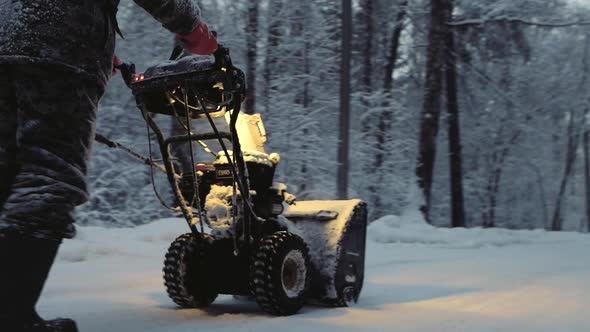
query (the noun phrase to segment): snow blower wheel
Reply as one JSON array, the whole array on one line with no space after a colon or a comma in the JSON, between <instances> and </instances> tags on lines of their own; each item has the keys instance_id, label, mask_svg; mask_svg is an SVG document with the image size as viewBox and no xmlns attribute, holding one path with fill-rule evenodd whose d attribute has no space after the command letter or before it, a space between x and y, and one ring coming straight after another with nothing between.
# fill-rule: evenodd
<instances>
[{"instance_id":1,"label":"snow blower wheel","mask_svg":"<svg viewBox=\"0 0 590 332\"><path fill-rule=\"evenodd\" d=\"M208 271L207 256L210 252L211 244L214 240L212 236L203 233L198 235L188 233L178 237L170 246L165 257L164 266L164 277L166 290L170 298L179 306L185 308L201 308L209 305L216 299L217 294L211 291L210 282L207 272Z\"/></svg>"},{"instance_id":2,"label":"snow blower wheel","mask_svg":"<svg viewBox=\"0 0 590 332\"><path fill-rule=\"evenodd\" d=\"M251 291L260 307L267 312L274 315L292 315L298 312L306 302L309 289L311 275L310 270L309 251L304 241L298 236L289 232L281 231L265 237L261 239L258 247L254 254L251 270L250 285Z\"/></svg>"}]
</instances>

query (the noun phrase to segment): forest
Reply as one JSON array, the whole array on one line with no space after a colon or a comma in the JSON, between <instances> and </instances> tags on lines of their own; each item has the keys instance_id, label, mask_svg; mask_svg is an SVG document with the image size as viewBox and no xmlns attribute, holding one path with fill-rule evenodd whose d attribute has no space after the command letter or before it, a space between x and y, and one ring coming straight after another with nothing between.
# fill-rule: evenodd
<instances>
[{"instance_id":1,"label":"forest","mask_svg":"<svg viewBox=\"0 0 590 332\"><path fill-rule=\"evenodd\" d=\"M261 114L267 128L270 151L281 153L282 161L277 175L299 199L361 198L369 204L370 220L419 209L430 224L445 227L499 227L521 229L569 230L587 232L590 228L590 3L583 0L313 0L200 0L204 20L218 35L219 41L231 49L234 62L247 73L248 95L243 109ZM118 152L95 144L90 175L92 199L77 211L82 223L126 226L143 224L169 214L154 197L149 168ZM140 70L168 59L175 38L129 0L121 4L118 17L124 39L118 39L117 54L122 60L135 63ZM97 132L146 154L148 149L146 128L129 89L115 76L101 105ZM155 187L164 194L168 187L164 178L157 177Z\"/></svg>"}]
</instances>

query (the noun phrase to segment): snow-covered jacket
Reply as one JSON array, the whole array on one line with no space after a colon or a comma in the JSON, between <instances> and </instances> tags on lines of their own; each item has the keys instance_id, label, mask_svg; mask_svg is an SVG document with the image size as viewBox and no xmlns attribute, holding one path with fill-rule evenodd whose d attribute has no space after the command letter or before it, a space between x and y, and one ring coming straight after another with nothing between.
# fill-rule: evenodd
<instances>
[{"instance_id":1,"label":"snow-covered jacket","mask_svg":"<svg viewBox=\"0 0 590 332\"><path fill-rule=\"evenodd\" d=\"M0 0L0 64L48 64L57 65L91 77L105 85L111 73L115 41L115 32L116 24L115 15L119 0ZM133 0L171 31L178 34L188 34L200 21L200 10L195 0Z\"/></svg>"}]
</instances>

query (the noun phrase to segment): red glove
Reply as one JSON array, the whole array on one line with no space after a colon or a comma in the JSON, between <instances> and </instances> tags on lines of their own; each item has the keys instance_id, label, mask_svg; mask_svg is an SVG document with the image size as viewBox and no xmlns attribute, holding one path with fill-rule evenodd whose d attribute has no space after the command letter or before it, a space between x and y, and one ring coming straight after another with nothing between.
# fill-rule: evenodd
<instances>
[{"instance_id":1,"label":"red glove","mask_svg":"<svg viewBox=\"0 0 590 332\"><path fill-rule=\"evenodd\" d=\"M117 74L117 68L123 64L123 63L118 56L114 55L113 59L113 63L112 74L113 76Z\"/></svg>"},{"instance_id":2,"label":"red glove","mask_svg":"<svg viewBox=\"0 0 590 332\"><path fill-rule=\"evenodd\" d=\"M186 35L177 35L177 39L181 42L182 46L188 51L194 54L203 55L209 55L214 53L218 49L218 44L215 36L209 30L208 26L204 23L200 23L192 32Z\"/></svg>"}]
</instances>

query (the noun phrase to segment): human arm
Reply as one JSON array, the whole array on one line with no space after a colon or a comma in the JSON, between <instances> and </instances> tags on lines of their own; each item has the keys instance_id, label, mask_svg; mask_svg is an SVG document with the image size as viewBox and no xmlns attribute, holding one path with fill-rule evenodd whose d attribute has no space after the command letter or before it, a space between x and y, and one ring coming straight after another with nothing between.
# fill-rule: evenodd
<instances>
[{"instance_id":1,"label":"human arm","mask_svg":"<svg viewBox=\"0 0 590 332\"><path fill-rule=\"evenodd\" d=\"M202 22L201 15L201 11L195 0L134 0L136 4L137 4L145 10L163 25L167 29L172 32L179 35L186 35L190 33Z\"/></svg>"},{"instance_id":2,"label":"human arm","mask_svg":"<svg viewBox=\"0 0 590 332\"><path fill-rule=\"evenodd\" d=\"M217 50L217 44L216 37L209 30L207 25L202 21L200 9L194 0L134 0L137 4L143 8L155 18L162 23L165 28L177 34L177 38L185 49L192 53L205 55L211 54Z\"/></svg>"}]
</instances>

